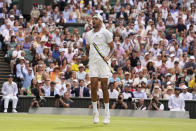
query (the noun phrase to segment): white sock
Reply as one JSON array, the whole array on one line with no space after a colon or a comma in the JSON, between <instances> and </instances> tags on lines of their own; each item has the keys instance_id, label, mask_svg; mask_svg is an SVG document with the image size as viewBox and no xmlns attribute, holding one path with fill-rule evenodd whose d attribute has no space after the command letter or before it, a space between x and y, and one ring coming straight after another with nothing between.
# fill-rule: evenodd
<instances>
[{"instance_id":1,"label":"white sock","mask_svg":"<svg viewBox=\"0 0 196 131\"><path fill-rule=\"evenodd\" d=\"M109 103L104 103L105 107L105 111L109 111Z\"/></svg>"},{"instance_id":2,"label":"white sock","mask_svg":"<svg viewBox=\"0 0 196 131\"><path fill-rule=\"evenodd\" d=\"M92 102L93 108L93 112L97 112L98 111L97 108L97 102Z\"/></svg>"}]
</instances>

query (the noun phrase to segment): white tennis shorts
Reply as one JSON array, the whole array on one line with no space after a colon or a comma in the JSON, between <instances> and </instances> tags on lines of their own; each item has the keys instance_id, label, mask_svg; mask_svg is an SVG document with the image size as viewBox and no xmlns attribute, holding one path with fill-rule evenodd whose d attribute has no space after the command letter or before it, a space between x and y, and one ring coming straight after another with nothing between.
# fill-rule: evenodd
<instances>
[{"instance_id":1,"label":"white tennis shorts","mask_svg":"<svg viewBox=\"0 0 196 131\"><path fill-rule=\"evenodd\" d=\"M109 78L113 75L112 74L108 66L105 61L101 60L99 61L93 62L95 61L91 62L89 60L89 76L92 77L105 78Z\"/></svg>"}]
</instances>

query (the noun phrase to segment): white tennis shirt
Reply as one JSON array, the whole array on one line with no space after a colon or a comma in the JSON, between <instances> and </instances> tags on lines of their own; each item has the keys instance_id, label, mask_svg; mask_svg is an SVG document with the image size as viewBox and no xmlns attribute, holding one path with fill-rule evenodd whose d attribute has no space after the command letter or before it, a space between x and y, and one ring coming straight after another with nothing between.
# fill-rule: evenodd
<instances>
[{"instance_id":1,"label":"white tennis shirt","mask_svg":"<svg viewBox=\"0 0 196 131\"><path fill-rule=\"evenodd\" d=\"M93 45L94 42L98 47L103 56L108 56L109 52L110 52L110 48L108 44L109 42L110 44L113 40L113 36L111 32L105 28L102 27L98 32L94 32L94 29L93 29L88 32L87 31L86 38L86 44L89 45L90 45L89 58L89 63L93 63L98 61L103 60L100 56L96 50Z\"/></svg>"}]
</instances>

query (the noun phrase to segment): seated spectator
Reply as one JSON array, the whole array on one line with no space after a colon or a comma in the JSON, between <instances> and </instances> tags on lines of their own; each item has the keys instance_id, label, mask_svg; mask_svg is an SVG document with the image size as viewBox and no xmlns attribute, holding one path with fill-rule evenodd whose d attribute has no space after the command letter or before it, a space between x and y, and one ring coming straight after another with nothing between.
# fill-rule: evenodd
<instances>
[{"instance_id":1,"label":"seated spectator","mask_svg":"<svg viewBox=\"0 0 196 131\"><path fill-rule=\"evenodd\" d=\"M72 89L71 94L74 94L76 98L77 97L81 97L79 98L86 97L90 97L89 89L86 87L85 86L84 80L79 80L79 87L75 88Z\"/></svg>"},{"instance_id":2,"label":"seated spectator","mask_svg":"<svg viewBox=\"0 0 196 131\"><path fill-rule=\"evenodd\" d=\"M44 95L46 96L50 96L50 78L46 78L46 79L43 85Z\"/></svg>"},{"instance_id":3,"label":"seated spectator","mask_svg":"<svg viewBox=\"0 0 196 131\"><path fill-rule=\"evenodd\" d=\"M162 94L161 90L157 84L155 87L154 85L154 88L152 92L152 97L157 96L158 98L162 98Z\"/></svg>"},{"instance_id":4,"label":"seated spectator","mask_svg":"<svg viewBox=\"0 0 196 131\"><path fill-rule=\"evenodd\" d=\"M190 56L189 61L185 63L184 68L187 69L187 74L193 74L193 72L196 68L195 57L194 56Z\"/></svg>"},{"instance_id":5,"label":"seated spectator","mask_svg":"<svg viewBox=\"0 0 196 131\"><path fill-rule=\"evenodd\" d=\"M163 111L164 109L164 105L163 104L159 102L159 98L156 96L154 96L152 100L151 99L150 103L148 107L148 110L152 110Z\"/></svg>"},{"instance_id":6,"label":"seated spectator","mask_svg":"<svg viewBox=\"0 0 196 131\"><path fill-rule=\"evenodd\" d=\"M140 98L139 101L139 102L135 100L132 101L133 105L135 110L146 110L147 108L145 104L144 103L144 99Z\"/></svg>"},{"instance_id":7,"label":"seated spectator","mask_svg":"<svg viewBox=\"0 0 196 131\"><path fill-rule=\"evenodd\" d=\"M79 70L80 71L76 72L76 77L78 80L85 79L86 75L86 74L85 70L84 72L85 68L83 64L79 64Z\"/></svg>"},{"instance_id":8,"label":"seated spectator","mask_svg":"<svg viewBox=\"0 0 196 131\"><path fill-rule=\"evenodd\" d=\"M116 81L119 82L120 82L120 78L118 78L118 72L114 72L111 78L109 78L109 83L112 82Z\"/></svg>"},{"instance_id":9,"label":"seated spectator","mask_svg":"<svg viewBox=\"0 0 196 131\"><path fill-rule=\"evenodd\" d=\"M182 91L182 94L181 92L179 96L183 98L185 100L192 100L192 94L187 91L188 87L186 85L182 85L181 87Z\"/></svg>"},{"instance_id":10,"label":"seated spectator","mask_svg":"<svg viewBox=\"0 0 196 131\"><path fill-rule=\"evenodd\" d=\"M31 105L31 107L37 107L37 109L40 105L42 95L43 96L44 96L44 92L45 93L42 87L42 83L43 85L42 81L38 80L40 81L37 81L37 87L36 88L32 88L31 93L32 91L32 95L36 97L36 98L33 99Z\"/></svg>"},{"instance_id":11,"label":"seated spectator","mask_svg":"<svg viewBox=\"0 0 196 131\"><path fill-rule=\"evenodd\" d=\"M60 82L59 75L60 77L60 71L58 66L55 66L53 70L54 71L50 73L50 79L51 81Z\"/></svg>"},{"instance_id":12,"label":"seated spectator","mask_svg":"<svg viewBox=\"0 0 196 131\"><path fill-rule=\"evenodd\" d=\"M196 100L196 85L193 89L192 96L193 96L193 100Z\"/></svg>"},{"instance_id":13,"label":"seated spectator","mask_svg":"<svg viewBox=\"0 0 196 131\"><path fill-rule=\"evenodd\" d=\"M185 102L183 98L181 97L180 96L180 90L182 90L178 87L175 87L175 96L173 96L169 99L168 106L171 112L172 111L185 111L184 107L185 109Z\"/></svg>"},{"instance_id":14,"label":"seated spectator","mask_svg":"<svg viewBox=\"0 0 196 131\"><path fill-rule=\"evenodd\" d=\"M166 92L163 96L163 99L170 99L173 95L174 97L174 91L172 90L174 90L172 86L168 86L166 90Z\"/></svg>"},{"instance_id":15,"label":"seated spectator","mask_svg":"<svg viewBox=\"0 0 196 131\"><path fill-rule=\"evenodd\" d=\"M191 80L189 81L188 86L191 90L193 88L196 87L196 74L195 77Z\"/></svg>"},{"instance_id":16,"label":"seated spectator","mask_svg":"<svg viewBox=\"0 0 196 131\"><path fill-rule=\"evenodd\" d=\"M18 93L18 88L16 83L14 82L13 81L13 77L15 77L11 74L7 77L9 77L8 80L9 81L4 82L2 87L2 91L4 102L4 113L7 113L8 105L9 105L9 101L11 100L13 101L12 104L12 111L13 113L17 113L16 108L18 100L17 96L16 96Z\"/></svg>"},{"instance_id":17,"label":"seated spectator","mask_svg":"<svg viewBox=\"0 0 196 131\"><path fill-rule=\"evenodd\" d=\"M131 87L132 86L128 84L124 86L124 90L122 94L124 98L124 99L128 99L129 97L134 98L134 96L132 92L130 91Z\"/></svg>"},{"instance_id":18,"label":"seated spectator","mask_svg":"<svg viewBox=\"0 0 196 131\"><path fill-rule=\"evenodd\" d=\"M67 92L66 83L65 84L65 79L64 74L62 77L61 75L61 79L60 84L59 82L56 86L56 90L57 90L59 95L62 96L63 96L64 93Z\"/></svg>"},{"instance_id":19,"label":"seated spectator","mask_svg":"<svg viewBox=\"0 0 196 131\"><path fill-rule=\"evenodd\" d=\"M143 76L143 71L141 71L140 70L139 75L136 79L135 77L133 84L134 86L140 84L143 80L143 82L147 83L147 79Z\"/></svg>"},{"instance_id":20,"label":"seated spectator","mask_svg":"<svg viewBox=\"0 0 196 131\"><path fill-rule=\"evenodd\" d=\"M141 85L136 85L136 91L133 92L134 97L137 98L141 98L146 99L147 97L146 92L142 92L141 89Z\"/></svg>"},{"instance_id":21,"label":"seated spectator","mask_svg":"<svg viewBox=\"0 0 196 131\"><path fill-rule=\"evenodd\" d=\"M112 108L113 109L127 109L128 108L127 103L123 101L124 99L123 95L121 94L119 94L117 99L116 102L113 103Z\"/></svg>"},{"instance_id":22,"label":"seated spectator","mask_svg":"<svg viewBox=\"0 0 196 131\"><path fill-rule=\"evenodd\" d=\"M117 100L119 93L115 88L114 90L114 82L110 82L108 87L109 89L108 90L109 94L109 98L116 98Z\"/></svg>"},{"instance_id":23,"label":"seated spectator","mask_svg":"<svg viewBox=\"0 0 196 131\"><path fill-rule=\"evenodd\" d=\"M70 99L69 94L70 93L65 92L63 96L64 97L62 97L58 95L59 94L55 95L56 100L55 103L55 107L63 107L68 108L73 107L74 101Z\"/></svg>"}]
</instances>

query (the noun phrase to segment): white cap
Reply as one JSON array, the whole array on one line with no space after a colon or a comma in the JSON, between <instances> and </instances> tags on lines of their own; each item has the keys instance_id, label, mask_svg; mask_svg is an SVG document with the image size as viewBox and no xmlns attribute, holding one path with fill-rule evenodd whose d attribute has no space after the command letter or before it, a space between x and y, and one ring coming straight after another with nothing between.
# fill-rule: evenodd
<instances>
[{"instance_id":1,"label":"white cap","mask_svg":"<svg viewBox=\"0 0 196 131\"><path fill-rule=\"evenodd\" d=\"M78 80L76 79L74 79L73 82L78 82Z\"/></svg>"},{"instance_id":2,"label":"white cap","mask_svg":"<svg viewBox=\"0 0 196 131\"><path fill-rule=\"evenodd\" d=\"M10 15L10 18L15 18L14 15Z\"/></svg>"},{"instance_id":3,"label":"white cap","mask_svg":"<svg viewBox=\"0 0 196 131\"><path fill-rule=\"evenodd\" d=\"M159 86L154 86L154 89L160 89Z\"/></svg>"},{"instance_id":4,"label":"white cap","mask_svg":"<svg viewBox=\"0 0 196 131\"><path fill-rule=\"evenodd\" d=\"M20 60L25 60L25 58L24 57L20 57Z\"/></svg>"},{"instance_id":5,"label":"white cap","mask_svg":"<svg viewBox=\"0 0 196 131\"><path fill-rule=\"evenodd\" d=\"M172 89L173 90L172 86L168 86L167 89L167 90Z\"/></svg>"},{"instance_id":6,"label":"white cap","mask_svg":"<svg viewBox=\"0 0 196 131\"><path fill-rule=\"evenodd\" d=\"M186 89L189 88L185 85L184 85L180 88L182 89Z\"/></svg>"},{"instance_id":7,"label":"white cap","mask_svg":"<svg viewBox=\"0 0 196 131\"><path fill-rule=\"evenodd\" d=\"M97 18L102 21L100 22L103 22L103 17L99 14L97 14L93 16L93 18Z\"/></svg>"},{"instance_id":8,"label":"white cap","mask_svg":"<svg viewBox=\"0 0 196 131\"><path fill-rule=\"evenodd\" d=\"M175 54L170 54L170 57L175 57Z\"/></svg>"},{"instance_id":9,"label":"white cap","mask_svg":"<svg viewBox=\"0 0 196 131\"><path fill-rule=\"evenodd\" d=\"M173 84L169 81L168 80L167 85Z\"/></svg>"},{"instance_id":10,"label":"white cap","mask_svg":"<svg viewBox=\"0 0 196 131\"><path fill-rule=\"evenodd\" d=\"M37 83L42 83L42 81L41 80L37 80Z\"/></svg>"},{"instance_id":11,"label":"white cap","mask_svg":"<svg viewBox=\"0 0 196 131\"><path fill-rule=\"evenodd\" d=\"M24 18L21 14L19 18L22 18L20 19Z\"/></svg>"},{"instance_id":12,"label":"white cap","mask_svg":"<svg viewBox=\"0 0 196 131\"><path fill-rule=\"evenodd\" d=\"M84 66L83 64L79 64L79 68L81 67L85 67Z\"/></svg>"},{"instance_id":13,"label":"white cap","mask_svg":"<svg viewBox=\"0 0 196 131\"><path fill-rule=\"evenodd\" d=\"M147 52L146 51L145 56L150 54L148 53L150 52Z\"/></svg>"}]
</instances>

